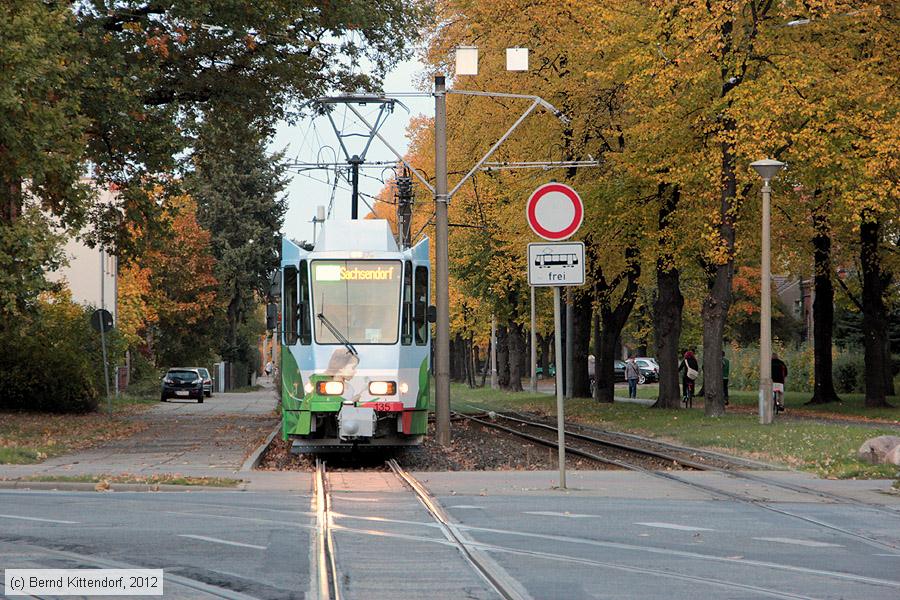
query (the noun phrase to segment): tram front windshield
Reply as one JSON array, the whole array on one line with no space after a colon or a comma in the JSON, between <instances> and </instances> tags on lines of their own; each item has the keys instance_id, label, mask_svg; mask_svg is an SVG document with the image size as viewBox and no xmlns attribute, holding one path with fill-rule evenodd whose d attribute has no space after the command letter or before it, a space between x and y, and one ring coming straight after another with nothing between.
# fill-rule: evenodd
<instances>
[{"instance_id":1,"label":"tram front windshield","mask_svg":"<svg viewBox=\"0 0 900 600\"><path fill-rule=\"evenodd\" d=\"M400 261L350 260L314 260L312 264L312 292L316 343L322 344L338 344L342 343L317 316L320 312L351 344L395 344L398 340L400 298L402 270Z\"/></svg>"}]
</instances>

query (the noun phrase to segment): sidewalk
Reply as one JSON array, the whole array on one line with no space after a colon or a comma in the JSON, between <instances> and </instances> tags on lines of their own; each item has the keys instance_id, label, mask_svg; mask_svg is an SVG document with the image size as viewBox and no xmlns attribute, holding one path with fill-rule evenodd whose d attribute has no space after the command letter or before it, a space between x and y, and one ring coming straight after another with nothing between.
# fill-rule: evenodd
<instances>
[{"instance_id":1,"label":"sidewalk","mask_svg":"<svg viewBox=\"0 0 900 600\"><path fill-rule=\"evenodd\" d=\"M147 428L131 437L117 440L91 449L50 459L42 463L29 465L0 465L0 479L16 479L35 476L56 477L87 475L117 475L128 474L143 477L167 474L176 474L193 477L215 477L246 479L240 473L245 461L267 438L280 423L280 416L275 413L277 402L271 387L267 386L260 390L244 393L217 393L203 402L170 400L132 418L147 423Z\"/></svg>"}]
</instances>

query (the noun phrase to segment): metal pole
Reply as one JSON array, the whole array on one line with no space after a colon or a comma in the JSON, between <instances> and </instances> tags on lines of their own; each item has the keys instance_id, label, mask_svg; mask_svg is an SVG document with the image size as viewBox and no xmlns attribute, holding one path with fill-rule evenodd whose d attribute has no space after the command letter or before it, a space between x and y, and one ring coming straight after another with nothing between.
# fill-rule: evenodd
<instances>
[{"instance_id":1,"label":"metal pole","mask_svg":"<svg viewBox=\"0 0 900 600\"><path fill-rule=\"evenodd\" d=\"M435 250L436 273L435 282L437 316L435 348L435 383L436 429L438 443L443 446L450 445L450 429L449 322L448 193L448 186L446 120L446 89L444 76L438 74L435 78Z\"/></svg>"},{"instance_id":2,"label":"metal pole","mask_svg":"<svg viewBox=\"0 0 900 600\"><path fill-rule=\"evenodd\" d=\"M108 412L111 417L112 414L111 397L109 391L110 388L105 333L105 325L102 312L100 315L100 322L101 344L105 386L108 408ZM101 248L100 253L100 284L101 310L105 310L105 252Z\"/></svg>"},{"instance_id":3,"label":"metal pole","mask_svg":"<svg viewBox=\"0 0 900 600\"><path fill-rule=\"evenodd\" d=\"M565 468L565 441L564 418L564 404L562 382L562 369L559 368L559 357L562 351L562 345L560 337L561 321L561 317L560 313L561 309L560 287L553 287L554 293L554 313L555 341L556 362L558 367L556 371L556 380L558 447L559 479L559 489L566 489Z\"/></svg>"},{"instance_id":4,"label":"metal pole","mask_svg":"<svg viewBox=\"0 0 900 600\"><path fill-rule=\"evenodd\" d=\"M352 193L351 216L352 220L358 220L358 207L359 185L359 165L364 161L355 155L349 159L352 170Z\"/></svg>"},{"instance_id":5,"label":"metal pole","mask_svg":"<svg viewBox=\"0 0 900 600\"><path fill-rule=\"evenodd\" d=\"M537 378L536 370L537 366L536 333L536 316L535 293L535 286L531 286L530 295L531 320L530 343L531 375L531 390L533 393L537 392Z\"/></svg>"},{"instance_id":6,"label":"metal pole","mask_svg":"<svg viewBox=\"0 0 900 600\"><path fill-rule=\"evenodd\" d=\"M490 358L491 362L491 389L497 390L498 388L497 355L496 317L492 314L491 323L491 354Z\"/></svg>"},{"instance_id":7,"label":"metal pole","mask_svg":"<svg viewBox=\"0 0 900 600\"><path fill-rule=\"evenodd\" d=\"M566 290L566 324L565 328L566 334L565 367L565 397L570 400L573 396L574 380L573 382L574 362L573 350L574 346L573 323L573 303L571 290Z\"/></svg>"},{"instance_id":8,"label":"metal pole","mask_svg":"<svg viewBox=\"0 0 900 600\"><path fill-rule=\"evenodd\" d=\"M770 179L764 179L762 190L762 213L761 302L760 341L760 382L759 419L761 424L771 424L773 420L773 399L771 368L771 289L770 256Z\"/></svg>"}]
</instances>

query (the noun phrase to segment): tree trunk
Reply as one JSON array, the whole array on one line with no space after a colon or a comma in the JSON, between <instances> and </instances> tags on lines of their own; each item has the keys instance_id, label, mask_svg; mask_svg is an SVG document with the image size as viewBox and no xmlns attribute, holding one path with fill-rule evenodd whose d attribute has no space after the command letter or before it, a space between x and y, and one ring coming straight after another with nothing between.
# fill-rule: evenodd
<instances>
[{"instance_id":1,"label":"tree trunk","mask_svg":"<svg viewBox=\"0 0 900 600\"><path fill-rule=\"evenodd\" d=\"M680 291L680 272L675 265L673 249L667 243L671 215L677 207L680 197L680 192L677 186L667 191L668 186L660 185L658 192L661 202L658 218L659 238L659 251L656 268L657 284L657 293L654 302L654 327L657 359L659 363L659 395L654 407L661 408L681 408L678 365L679 359L678 347L681 333L684 298Z\"/></svg>"},{"instance_id":2,"label":"tree trunk","mask_svg":"<svg viewBox=\"0 0 900 600\"><path fill-rule=\"evenodd\" d=\"M891 351L891 346L889 333L886 331L884 336L885 340L884 354L885 366L884 374L885 380L884 386L886 396L892 396L896 395L894 384L894 374L893 361ZM889 327L889 314L886 318L886 323Z\"/></svg>"},{"instance_id":3,"label":"tree trunk","mask_svg":"<svg viewBox=\"0 0 900 600\"><path fill-rule=\"evenodd\" d=\"M509 362L510 353L508 340L507 327L498 325L496 337L497 349L496 355L497 365L498 384L500 388L505 389L509 386L510 377Z\"/></svg>"},{"instance_id":4,"label":"tree trunk","mask_svg":"<svg viewBox=\"0 0 900 600\"><path fill-rule=\"evenodd\" d=\"M614 362L617 357L619 346L619 338L612 323L607 324L601 316L595 323L595 328L599 330L595 347L595 392L594 397L598 402L614 403L614 386L615 382L614 369Z\"/></svg>"},{"instance_id":5,"label":"tree trunk","mask_svg":"<svg viewBox=\"0 0 900 600\"><path fill-rule=\"evenodd\" d=\"M884 290L885 280L881 267L879 251L879 245L881 234L880 223L875 215L867 210L861 214L860 235L861 245L860 249L863 278L862 298L865 365L865 407L872 408L889 406L886 400L885 371L888 367L885 354L888 324L886 308L884 302Z\"/></svg>"},{"instance_id":6,"label":"tree trunk","mask_svg":"<svg viewBox=\"0 0 900 600\"><path fill-rule=\"evenodd\" d=\"M477 386L476 380L478 376L478 366L480 362L478 355L478 345L470 336L469 341L469 354L472 367L472 376L470 384L469 382L469 387L473 388Z\"/></svg>"},{"instance_id":7,"label":"tree trunk","mask_svg":"<svg viewBox=\"0 0 900 600\"><path fill-rule=\"evenodd\" d=\"M636 245L628 245L625 249L626 268L610 281L606 279L597 256L597 249L588 237L586 241L586 253L590 255L591 275L594 282L592 291L599 310L601 325L597 350L595 354L595 399L602 402L614 402L614 362L620 349L620 334L636 301L640 273L639 250ZM612 306L611 297L624 279L625 288L616 305Z\"/></svg>"},{"instance_id":8,"label":"tree trunk","mask_svg":"<svg viewBox=\"0 0 900 600\"><path fill-rule=\"evenodd\" d=\"M720 143L721 161L721 196L718 232L725 250L724 258L707 267L708 294L703 300L701 312L704 323L703 332L703 383L705 411L706 416L720 416L724 414L723 375L722 371L723 339L725 324L732 299L735 236L734 221L737 210L736 193L736 176L734 150L730 137L736 127L732 118L723 117L723 135L727 137ZM731 87L723 86L723 97ZM769 281L761 285L770 285Z\"/></svg>"},{"instance_id":9,"label":"tree trunk","mask_svg":"<svg viewBox=\"0 0 900 600\"><path fill-rule=\"evenodd\" d=\"M573 397L590 397L590 380L588 370L588 358L591 332L592 312L592 301L589 293L583 293L577 295L574 301L573 336Z\"/></svg>"},{"instance_id":10,"label":"tree trunk","mask_svg":"<svg viewBox=\"0 0 900 600\"><path fill-rule=\"evenodd\" d=\"M538 356L539 361L538 365L541 369L544 378L549 378L550 352L550 348L552 339L552 335L544 336L538 334L539 358Z\"/></svg>"},{"instance_id":11,"label":"tree trunk","mask_svg":"<svg viewBox=\"0 0 900 600\"><path fill-rule=\"evenodd\" d=\"M22 195L22 183L20 179L16 178L11 180L4 178L0 184L0 226L10 226L16 223L19 219L21 215L22 205L23 200ZM0 146L0 156L7 154L5 146Z\"/></svg>"},{"instance_id":12,"label":"tree trunk","mask_svg":"<svg viewBox=\"0 0 900 600\"><path fill-rule=\"evenodd\" d=\"M486 381L490 367L491 346L490 339L488 342L487 349L485 354L484 365L481 372L481 380L480 387L484 388L486 384ZM478 349L476 347L476 360L477 358L477 353Z\"/></svg>"},{"instance_id":13,"label":"tree trunk","mask_svg":"<svg viewBox=\"0 0 900 600\"><path fill-rule=\"evenodd\" d=\"M600 352L600 347L601 329L599 312L595 312L592 319L592 334L593 344L594 366L593 378L595 382L592 396L595 401L600 401L600 388L599 384L600 372L600 364L599 360Z\"/></svg>"},{"instance_id":14,"label":"tree trunk","mask_svg":"<svg viewBox=\"0 0 900 600\"><path fill-rule=\"evenodd\" d=\"M521 392L523 389L521 381L522 375L521 365L524 346L523 339L523 329L522 325L513 321L509 325L508 333L509 357L509 381L505 389L515 392Z\"/></svg>"},{"instance_id":15,"label":"tree trunk","mask_svg":"<svg viewBox=\"0 0 900 600\"><path fill-rule=\"evenodd\" d=\"M814 354L814 392L807 404L823 404L840 401L833 384L832 362L832 344L834 313L834 291L831 276L832 272L830 226L829 220L830 202L826 201L814 211L812 217L815 232L812 242L814 250L813 348ZM817 190L813 196L818 196L821 191Z\"/></svg>"}]
</instances>

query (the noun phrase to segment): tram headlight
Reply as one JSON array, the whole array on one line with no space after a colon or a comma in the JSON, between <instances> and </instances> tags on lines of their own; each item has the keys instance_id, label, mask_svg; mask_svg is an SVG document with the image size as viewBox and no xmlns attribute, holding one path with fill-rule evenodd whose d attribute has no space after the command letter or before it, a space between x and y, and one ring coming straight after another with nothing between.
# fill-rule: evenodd
<instances>
[{"instance_id":1,"label":"tram headlight","mask_svg":"<svg viewBox=\"0 0 900 600\"><path fill-rule=\"evenodd\" d=\"M311 382L307 382L304 386L304 390L306 394L310 394L314 391L314 387L312 383Z\"/></svg>"},{"instance_id":2,"label":"tram headlight","mask_svg":"<svg viewBox=\"0 0 900 600\"><path fill-rule=\"evenodd\" d=\"M408 384L404 382L401 382L399 388L401 393L404 394L408 392L409 388Z\"/></svg>"},{"instance_id":3,"label":"tram headlight","mask_svg":"<svg viewBox=\"0 0 900 600\"><path fill-rule=\"evenodd\" d=\"M317 384L317 390L318 394L332 396L344 394L344 383L341 381L331 381L319 381Z\"/></svg>"},{"instance_id":4,"label":"tram headlight","mask_svg":"<svg viewBox=\"0 0 900 600\"><path fill-rule=\"evenodd\" d=\"M391 381L374 381L369 383L369 393L374 396L392 396L396 394L397 387L395 382Z\"/></svg>"}]
</instances>

